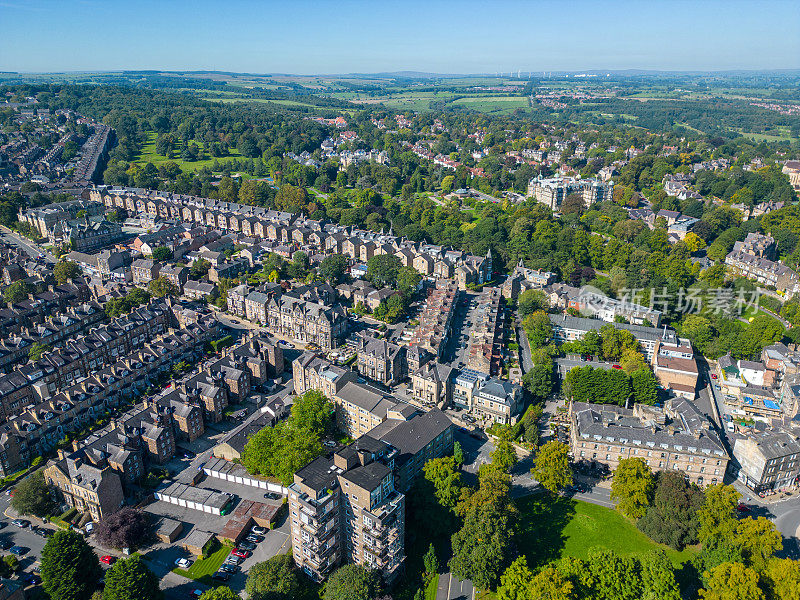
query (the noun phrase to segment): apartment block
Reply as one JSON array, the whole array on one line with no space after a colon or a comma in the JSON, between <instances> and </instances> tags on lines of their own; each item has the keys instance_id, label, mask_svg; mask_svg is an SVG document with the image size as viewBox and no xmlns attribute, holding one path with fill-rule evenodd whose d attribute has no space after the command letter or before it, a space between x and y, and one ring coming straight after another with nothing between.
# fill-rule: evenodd
<instances>
[{"instance_id":1,"label":"apartment block","mask_svg":"<svg viewBox=\"0 0 800 600\"><path fill-rule=\"evenodd\" d=\"M389 386L395 385L406 377L407 370L405 362L405 348L385 340L362 334L358 337L357 350L357 367L359 372L366 377Z\"/></svg>"},{"instance_id":2,"label":"apartment block","mask_svg":"<svg viewBox=\"0 0 800 600\"><path fill-rule=\"evenodd\" d=\"M797 483L800 476L800 442L797 436L785 430L777 429L764 432L754 433L741 437L737 437L734 443L733 454L739 466L738 479L755 492L779 490L793 486Z\"/></svg>"},{"instance_id":3,"label":"apartment block","mask_svg":"<svg viewBox=\"0 0 800 600\"><path fill-rule=\"evenodd\" d=\"M637 457L643 459L653 471L676 470L685 473L689 480L702 486L722 482L729 461L729 457L718 435L711 426L706 416L700 413L692 403L682 398L674 398L666 401L663 408L635 404L631 410L617 406L572 402L569 408L570 426L570 447L574 460L606 465L613 471L622 459Z\"/></svg>"}]
</instances>

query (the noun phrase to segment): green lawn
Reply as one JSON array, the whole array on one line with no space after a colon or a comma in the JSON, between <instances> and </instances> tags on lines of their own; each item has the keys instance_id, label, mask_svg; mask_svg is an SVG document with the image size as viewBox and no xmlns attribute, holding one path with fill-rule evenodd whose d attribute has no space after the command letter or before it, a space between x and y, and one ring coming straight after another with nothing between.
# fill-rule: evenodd
<instances>
[{"instance_id":1,"label":"green lawn","mask_svg":"<svg viewBox=\"0 0 800 600\"><path fill-rule=\"evenodd\" d=\"M227 557L233 547L230 545L222 545L218 550L205 559L195 561L188 570L178 569L173 569L173 572L180 575L207 585L213 585L212 576L219 568Z\"/></svg>"},{"instance_id":2,"label":"green lawn","mask_svg":"<svg viewBox=\"0 0 800 600\"><path fill-rule=\"evenodd\" d=\"M432 577L425 590L425 600L436 600L437 592L438 587L439 575L435 575L437 576Z\"/></svg>"},{"instance_id":3,"label":"green lawn","mask_svg":"<svg viewBox=\"0 0 800 600\"><path fill-rule=\"evenodd\" d=\"M560 497L556 499L548 495L538 494L519 499L516 503L521 515L518 523L520 550L527 556L529 564L534 567L567 555L583 559L587 558L591 549L598 547L610 549L621 555L639 555L655 548L662 548L677 567L693 556L694 550L675 551L666 546L655 543L637 529L635 525L616 510L585 502Z\"/></svg>"},{"instance_id":4,"label":"green lawn","mask_svg":"<svg viewBox=\"0 0 800 600\"><path fill-rule=\"evenodd\" d=\"M148 132L147 139L135 161L138 165L144 165L149 162L158 167L167 162L174 162L184 171L189 171L193 172L205 167L211 168L215 160L212 156L204 160L190 161L186 161L180 158L181 149L179 145L173 158L169 158L156 152L155 143L157 136L156 132ZM236 158L240 159L243 158L235 148L229 148L229 152L230 156L217 158L216 160L221 164ZM204 146L203 142L194 141L202 150Z\"/></svg>"}]
</instances>

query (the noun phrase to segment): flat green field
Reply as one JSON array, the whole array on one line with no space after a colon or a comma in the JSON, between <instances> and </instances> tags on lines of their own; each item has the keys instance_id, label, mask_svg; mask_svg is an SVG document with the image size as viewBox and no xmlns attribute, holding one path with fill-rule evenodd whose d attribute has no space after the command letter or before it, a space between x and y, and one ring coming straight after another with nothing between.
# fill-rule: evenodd
<instances>
[{"instance_id":1,"label":"flat green field","mask_svg":"<svg viewBox=\"0 0 800 600\"><path fill-rule=\"evenodd\" d=\"M531 567L566 556L586 559L593 548L607 548L621 555L639 555L656 548L662 548L677 567L694 555L694 551L689 549L679 552L654 542L638 530L635 525L616 510L585 502L536 494L532 496L519 499L516 504L520 512L519 529L520 550L525 554Z\"/></svg>"},{"instance_id":2,"label":"flat green field","mask_svg":"<svg viewBox=\"0 0 800 600\"><path fill-rule=\"evenodd\" d=\"M168 158L156 152L155 143L157 136L156 132L149 132L147 141L142 148L140 154L136 157L135 162L140 165L144 165L149 162L158 167L167 162L173 162L179 165L183 171L189 171L193 172L205 167L211 168L215 160L213 157L204 160L190 161L186 161L179 157L180 149L177 150L173 158ZM243 158L234 147L229 149L230 156L216 159L221 163L237 158ZM204 146L202 142L196 141L195 143L202 148Z\"/></svg>"},{"instance_id":3,"label":"flat green field","mask_svg":"<svg viewBox=\"0 0 800 600\"><path fill-rule=\"evenodd\" d=\"M526 97L514 96L505 96L483 97L466 97L455 100L452 104L483 112L488 112L512 111L520 108L529 108L529 102Z\"/></svg>"}]
</instances>

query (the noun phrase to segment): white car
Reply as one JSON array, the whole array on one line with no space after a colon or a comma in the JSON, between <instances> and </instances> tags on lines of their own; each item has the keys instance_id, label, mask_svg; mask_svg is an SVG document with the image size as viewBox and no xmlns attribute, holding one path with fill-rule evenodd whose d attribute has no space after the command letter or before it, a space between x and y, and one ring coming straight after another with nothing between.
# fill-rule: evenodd
<instances>
[{"instance_id":1,"label":"white car","mask_svg":"<svg viewBox=\"0 0 800 600\"><path fill-rule=\"evenodd\" d=\"M175 561L175 566L182 569L187 569L191 566L192 562L188 559L186 558L180 558Z\"/></svg>"}]
</instances>

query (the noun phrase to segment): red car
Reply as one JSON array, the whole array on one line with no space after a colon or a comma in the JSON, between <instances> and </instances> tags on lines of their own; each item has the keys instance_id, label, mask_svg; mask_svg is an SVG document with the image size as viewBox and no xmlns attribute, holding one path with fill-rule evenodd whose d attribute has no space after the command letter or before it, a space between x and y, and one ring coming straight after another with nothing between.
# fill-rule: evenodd
<instances>
[{"instance_id":1,"label":"red car","mask_svg":"<svg viewBox=\"0 0 800 600\"><path fill-rule=\"evenodd\" d=\"M100 558L100 562L101 562L107 565L111 565L115 562L116 558L110 555L105 555Z\"/></svg>"},{"instance_id":2,"label":"red car","mask_svg":"<svg viewBox=\"0 0 800 600\"><path fill-rule=\"evenodd\" d=\"M611 366L613 367L611 368L616 369L622 369L621 365L615 364Z\"/></svg>"},{"instance_id":3,"label":"red car","mask_svg":"<svg viewBox=\"0 0 800 600\"><path fill-rule=\"evenodd\" d=\"M716 374L712 373L711 376L712 379L716 379L718 378Z\"/></svg>"},{"instance_id":4,"label":"red car","mask_svg":"<svg viewBox=\"0 0 800 600\"><path fill-rule=\"evenodd\" d=\"M252 553L246 550L235 549L230 553L234 556L244 559L248 558L251 554Z\"/></svg>"},{"instance_id":5,"label":"red car","mask_svg":"<svg viewBox=\"0 0 800 600\"><path fill-rule=\"evenodd\" d=\"M747 513L751 512L751 508L748 505L744 504L739 504L737 507L738 512Z\"/></svg>"}]
</instances>

